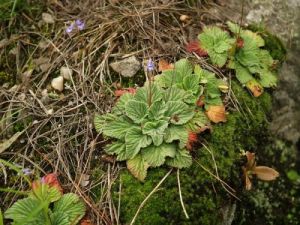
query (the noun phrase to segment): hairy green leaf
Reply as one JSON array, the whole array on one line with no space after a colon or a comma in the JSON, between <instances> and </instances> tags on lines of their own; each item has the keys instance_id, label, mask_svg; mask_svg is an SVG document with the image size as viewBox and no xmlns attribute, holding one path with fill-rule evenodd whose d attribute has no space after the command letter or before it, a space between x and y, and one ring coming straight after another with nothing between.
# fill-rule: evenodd
<instances>
[{"instance_id":1,"label":"hairy green leaf","mask_svg":"<svg viewBox=\"0 0 300 225\"><path fill-rule=\"evenodd\" d=\"M4 213L4 217L7 219L12 219L14 222L14 224L30 225L32 224L43 225L43 222L45 222L45 219L43 214L42 211L44 207L48 207L49 202L42 202L37 199L31 198L33 197L29 197L17 201Z\"/></svg>"},{"instance_id":2,"label":"hairy green leaf","mask_svg":"<svg viewBox=\"0 0 300 225\"><path fill-rule=\"evenodd\" d=\"M177 150L174 158L169 158L166 160L166 164L173 167L180 168L185 168L191 166L192 162L192 158L188 151L185 149L180 149L182 150Z\"/></svg>"},{"instance_id":3,"label":"hairy green leaf","mask_svg":"<svg viewBox=\"0 0 300 225\"><path fill-rule=\"evenodd\" d=\"M150 136L143 134L141 129L133 127L127 131L125 138L126 152L126 159L131 159L133 158L139 153L140 149L149 146L152 142L152 140Z\"/></svg>"},{"instance_id":4,"label":"hairy green leaf","mask_svg":"<svg viewBox=\"0 0 300 225\"><path fill-rule=\"evenodd\" d=\"M203 111L197 111L194 116L185 126L185 127L188 131L192 131L193 132L198 133L201 128L208 126L210 126L210 122L209 120Z\"/></svg>"},{"instance_id":5,"label":"hairy green leaf","mask_svg":"<svg viewBox=\"0 0 300 225\"><path fill-rule=\"evenodd\" d=\"M57 211L53 213L50 213L50 215L51 225L70 225L70 223L68 215L63 212Z\"/></svg>"},{"instance_id":6,"label":"hairy green leaf","mask_svg":"<svg viewBox=\"0 0 300 225\"><path fill-rule=\"evenodd\" d=\"M134 98L136 101L144 103L148 106L157 101L161 101L162 97L162 91L160 87L155 83L145 83L144 87L138 88Z\"/></svg>"},{"instance_id":7,"label":"hairy green leaf","mask_svg":"<svg viewBox=\"0 0 300 225\"><path fill-rule=\"evenodd\" d=\"M145 161L141 154L139 154L134 157L134 158L127 161L127 167L128 169L133 175L134 176L141 181L143 181L145 178L147 174L147 169L149 168L149 164Z\"/></svg>"},{"instance_id":8,"label":"hairy green leaf","mask_svg":"<svg viewBox=\"0 0 300 225\"><path fill-rule=\"evenodd\" d=\"M232 46L234 42L234 40L230 38L229 34L225 31L224 31L217 27L213 26L214 27L205 27L203 31L198 37L200 41L201 45L201 47L205 49L207 51L212 63L217 65L220 67L224 66L227 60L228 55L228 51Z\"/></svg>"},{"instance_id":9,"label":"hairy green leaf","mask_svg":"<svg viewBox=\"0 0 300 225\"><path fill-rule=\"evenodd\" d=\"M161 101L157 101L155 102L150 106L148 114L149 119L154 120L159 120L163 118L164 116L164 112L165 114L166 108L164 102Z\"/></svg>"},{"instance_id":10,"label":"hairy green leaf","mask_svg":"<svg viewBox=\"0 0 300 225\"><path fill-rule=\"evenodd\" d=\"M170 101L166 103L167 110L165 113L166 116L171 118L171 123L176 124L184 124L188 122L193 116L194 114L194 110L186 104L182 102L178 101Z\"/></svg>"},{"instance_id":11,"label":"hairy green leaf","mask_svg":"<svg viewBox=\"0 0 300 225\"><path fill-rule=\"evenodd\" d=\"M151 167L157 167L163 165L166 157L174 157L176 152L176 145L172 144L163 144L159 146L150 146L146 148L143 149L141 153L143 158Z\"/></svg>"},{"instance_id":12,"label":"hairy green leaf","mask_svg":"<svg viewBox=\"0 0 300 225\"><path fill-rule=\"evenodd\" d=\"M85 205L79 197L79 196L73 193L67 193L69 194L64 194L60 200L54 203L54 207L53 211L54 213L58 212L62 212L66 215L68 216L69 224L77 224L83 217L85 213L86 209Z\"/></svg>"},{"instance_id":13,"label":"hairy green leaf","mask_svg":"<svg viewBox=\"0 0 300 225\"><path fill-rule=\"evenodd\" d=\"M184 126L172 125L170 125L166 131L166 134L164 135L164 139L166 143L171 143L175 140L179 140L179 148L184 148L186 145L188 141L188 132L185 128Z\"/></svg>"},{"instance_id":14,"label":"hairy green leaf","mask_svg":"<svg viewBox=\"0 0 300 225\"><path fill-rule=\"evenodd\" d=\"M123 116L120 117L117 117L113 119L115 120L108 123L107 123L103 126L102 127L102 131L104 135L110 137L119 139L124 140L125 136L127 131L135 125L128 120Z\"/></svg>"},{"instance_id":15,"label":"hairy green leaf","mask_svg":"<svg viewBox=\"0 0 300 225\"><path fill-rule=\"evenodd\" d=\"M131 101L128 101L125 108L126 112L126 115L136 123L138 124L142 122L147 115L148 109L148 107L146 103L133 100L129 100Z\"/></svg>"}]
</instances>

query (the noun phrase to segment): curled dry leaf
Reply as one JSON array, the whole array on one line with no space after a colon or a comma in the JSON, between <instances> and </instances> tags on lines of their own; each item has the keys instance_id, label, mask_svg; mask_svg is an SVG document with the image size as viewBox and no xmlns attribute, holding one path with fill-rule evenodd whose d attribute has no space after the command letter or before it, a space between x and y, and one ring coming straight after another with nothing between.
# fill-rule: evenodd
<instances>
[{"instance_id":1,"label":"curled dry leaf","mask_svg":"<svg viewBox=\"0 0 300 225\"><path fill-rule=\"evenodd\" d=\"M208 110L206 112L207 117L213 122L216 123L222 122L226 122L226 115L225 106L223 105L218 105L214 106L209 106Z\"/></svg>"},{"instance_id":2,"label":"curled dry leaf","mask_svg":"<svg viewBox=\"0 0 300 225\"><path fill-rule=\"evenodd\" d=\"M204 49L202 49L199 41L192 41L188 43L186 47L186 50L191 53L195 52L198 56L203 57L208 56L207 50L206 52Z\"/></svg>"},{"instance_id":3,"label":"curled dry leaf","mask_svg":"<svg viewBox=\"0 0 300 225\"><path fill-rule=\"evenodd\" d=\"M253 173L256 174L257 178L261 180L267 181L271 181L276 179L279 175L279 173L275 170L269 167L263 166L257 166L253 169Z\"/></svg>"},{"instance_id":4,"label":"curled dry leaf","mask_svg":"<svg viewBox=\"0 0 300 225\"><path fill-rule=\"evenodd\" d=\"M159 69L158 67L159 72L165 71L166 70L170 70L174 69L174 65L169 63L165 60L164 59L160 59L158 65Z\"/></svg>"},{"instance_id":5,"label":"curled dry leaf","mask_svg":"<svg viewBox=\"0 0 300 225\"><path fill-rule=\"evenodd\" d=\"M252 93L254 97L259 97L263 92L263 88L256 80L252 80L248 82L247 83L246 85L247 87Z\"/></svg>"},{"instance_id":6,"label":"curled dry leaf","mask_svg":"<svg viewBox=\"0 0 300 225\"><path fill-rule=\"evenodd\" d=\"M252 187L252 183L247 173L247 171L244 167L243 170L245 181L245 186L246 190L251 190Z\"/></svg>"}]
</instances>

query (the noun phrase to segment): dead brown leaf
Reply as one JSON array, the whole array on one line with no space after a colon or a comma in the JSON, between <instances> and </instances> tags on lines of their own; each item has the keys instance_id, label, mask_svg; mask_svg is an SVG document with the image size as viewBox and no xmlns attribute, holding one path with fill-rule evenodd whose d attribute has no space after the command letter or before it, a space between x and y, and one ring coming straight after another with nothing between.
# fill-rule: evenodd
<instances>
[{"instance_id":1,"label":"dead brown leaf","mask_svg":"<svg viewBox=\"0 0 300 225\"><path fill-rule=\"evenodd\" d=\"M263 88L256 80L252 80L250 81L246 84L247 88L251 91L254 97L259 97L263 92Z\"/></svg>"},{"instance_id":2,"label":"dead brown leaf","mask_svg":"<svg viewBox=\"0 0 300 225\"><path fill-rule=\"evenodd\" d=\"M209 106L208 110L206 112L207 117L213 122L216 123L222 122L226 122L226 115L225 106L223 105L218 105L214 106Z\"/></svg>"},{"instance_id":3,"label":"dead brown leaf","mask_svg":"<svg viewBox=\"0 0 300 225\"><path fill-rule=\"evenodd\" d=\"M159 69L158 67L159 72L165 71L166 70L170 70L174 69L174 65L169 63L165 60L164 59L160 59L158 65Z\"/></svg>"},{"instance_id":4,"label":"dead brown leaf","mask_svg":"<svg viewBox=\"0 0 300 225\"><path fill-rule=\"evenodd\" d=\"M276 179L279 175L279 173L275 170L269 167L263 166L256 166L253 171L254 174L256 174L257 178L261 180L267 181L271 181Z\"/></svg>"}]
</instances>

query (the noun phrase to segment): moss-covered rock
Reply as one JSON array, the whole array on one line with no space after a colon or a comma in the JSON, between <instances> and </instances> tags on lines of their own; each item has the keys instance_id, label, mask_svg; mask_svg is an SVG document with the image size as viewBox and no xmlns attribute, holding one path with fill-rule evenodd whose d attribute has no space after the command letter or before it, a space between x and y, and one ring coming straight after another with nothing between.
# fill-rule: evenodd
<instances>
[{"instance_id":1,"label":"moss-covered rock","mask_svg":"<svg viewBox=\"0 0 300 225\"><path fill-rule=\"evenodd\" d=\"M181 171L180 176L182 194L190 219L186 219L182 210L180 202L176 175L175 171L169 176L159 189L149 200L140 212L139 216L137 217L136 224L150 225L163 224L217 224L222 223L223 219L222 208L228 205L232 198L222 187L221 183L211 176L203 168L215 174L215 161L217 166L219 177L232 186L239 192L241 192L243 185L240 168L240 150L255 150L267 140L266 117L271 105L271 99L269 93L264 93L261 97L257 98L252 97L247 91L233 81L232 87L243 111L238 111L230 112L227 123L214 125L212 134L204 135L205 142L208 149L203 147L198 149L195 153L195 159L192 167ZM122 172L119 180L122 182L121 199L121 215L122 223L127 224L131 221L140 204L167 172L168 168L159 168L150 170L146 180L144 183L139 182L126 171ZM116 199L118 195L117 185L116 184L115 193Z\"/></svg>"}]
</instances>

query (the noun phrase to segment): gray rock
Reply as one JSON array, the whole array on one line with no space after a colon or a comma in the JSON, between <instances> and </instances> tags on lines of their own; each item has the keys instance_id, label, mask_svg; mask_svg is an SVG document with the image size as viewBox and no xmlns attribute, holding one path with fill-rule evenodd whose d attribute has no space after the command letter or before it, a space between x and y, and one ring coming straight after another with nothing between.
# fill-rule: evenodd
<instances>
[{"instance_id":1,"label":"gray rock","mask_svg":"<svg viewBox=\"0 0 300 225\"><path fill-rule=\"evenodd\" d=\"M132 56L127 58L111 63L110 65L114 71L115 71L125 77L133 77L141 68L141 63L137 59L135 56Z\"/></svg>"}]
</instances>

